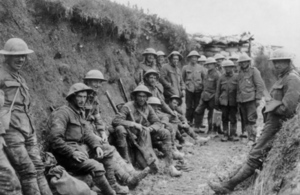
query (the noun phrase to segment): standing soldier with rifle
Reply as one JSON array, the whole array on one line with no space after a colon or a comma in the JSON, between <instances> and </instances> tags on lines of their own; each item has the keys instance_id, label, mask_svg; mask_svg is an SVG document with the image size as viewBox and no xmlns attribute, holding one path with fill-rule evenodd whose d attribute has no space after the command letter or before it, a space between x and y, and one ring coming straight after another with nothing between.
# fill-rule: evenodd
<instances>
[{"instance_id":1,"label":"standing soldier with rifle","mask_svg":"<svg viewBox=\"0 0 300 195\"><path fill-rule=\"evenodd\" d=\"M143 143L139 142L139 145L144 144L148 144L148 149L142 153L143 157L147 164L154 162L152 159L156 157L153 151L151 140L151 137L155 137L159 136L162 141L162 150L166 158L172 158L171 143L171 136L169 130L162 130L162 125L160 121L151 106L147 104L148 97L153 96L145 85L139 85L131 94L134 98L134 100L126 103L122 108L113 121L113 125L116 127L117 141L117 146L119 149L121 156L126 160L130 161L129 153L128 149L127 136L133 133L137 140L151 143ZM169 165L168 169L171 176L180 176L174 166ZM150 139L146 140L144 136L148 136L146 135L151 135Z\"/></svg>"},{"instance_id":2,"label":"standing soldier with rifle","mask_svg":"<svg viewBox=\"0 0 300 195\"><path fill-rule=\"evenodd\" d=\"M25 42L19 38L10 38L5 44L3 50L0 50L0 54L4 55L4 62L0 71L0 90L4 92L5 98L5 102L2 109L8 111L5 118L6 124L3 124L6 131L3 136L7 146L6 153L16 171L19 175L22 187L22 191L24 195L53 195L49 187L46 179L44 175L44 167L37 142L36 131L32 125L32 121L29 115L30 111L30 106L31 100L28 87L24 78L20 74L19 72L26 63L27 59L27 55L32 53L35 51L30 50Z\"/></svg>"}]
</instances>

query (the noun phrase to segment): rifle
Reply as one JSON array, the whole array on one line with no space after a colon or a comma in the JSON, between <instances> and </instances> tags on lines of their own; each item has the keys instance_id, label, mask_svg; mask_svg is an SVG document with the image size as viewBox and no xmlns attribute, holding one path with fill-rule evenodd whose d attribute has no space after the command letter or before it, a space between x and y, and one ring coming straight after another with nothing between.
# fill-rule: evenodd
<instances>
[{"instance_id":1,"label":"rifle","mask_svg":"<svg viewBox=\"0 0 300 195\"><path fill-rule=\"evenodd\" d=\"M139 84L144 84L144 73L142 69L140 72L140 79L141 79Z\"/></svg>"},{"instance_id":2,"label":"rifle","mask_svg":"<svg viewBox=\"0 0 300 195\"><path fill-rule=\"evenodd\" d=\"M126 130L128 134L129 139L131 140L134 145L141 153L144 158L145 160L146 158L147 164L148 166L154 163L156 159L154 157L149 163L148 156L150 155L147 155L145 150L137 143L136 139L136 135L133 134L130 130L126 128ZM107 93L105 93L109 101L111 106L113 109L115 113L116 114L120 113L119 112L116 107L115 104L112 99L108 91L105 92ZM130 113L130 116L135 123L135 121L133 115L130 109L131 108L128 108Z\"/></svg>"},{"instance_id":3,"label":"rifle","mask_svg":"<svg viewBox=\"0 0 300 195\"><path fill-rule=\"evenodd\" d=\"M126 102L128 102L129 101L125 91L125 90L121 77L119 80L119 87L125 101Z\"/></svg>"},{"instance_id":4,"label":"rifle","mask_svg":"<svg viewBox=\"0 0 300 195\"><path fill-rule=\"evenodd\" d=\"M116 114L118 114L118 110L116 106L112 100L112 99L108 91L106 91L105 94L106 95L108 100L109 100L109 102L115 113Z\"/></svg>"}]
</instances>

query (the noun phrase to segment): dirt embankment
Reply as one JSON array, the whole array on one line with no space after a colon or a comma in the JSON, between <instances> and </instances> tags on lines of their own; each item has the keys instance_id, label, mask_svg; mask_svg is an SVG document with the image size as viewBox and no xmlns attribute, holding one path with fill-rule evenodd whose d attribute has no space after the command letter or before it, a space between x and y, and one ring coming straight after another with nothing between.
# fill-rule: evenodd
<instances>
[{"instance_id":1,"label":"dirt embankment","mask_svg":"<svg viewBox=\"0 0 300 195\"><path fill-rule=\"evenodd\" d=\"M92 69L100 69L108 80L99 93L104 120L109 121L114 114L104 94L105 90L109 90L116 103L123 102L116 82L118 78L122 78L128 94L135 86L133 75L142 59L141 52L147 47L151 47L168 52L172 49L184 49L184 45L177 44L180 42L179 33L184 40L184 29L153 16L148 16L141 12L111 2L107 0L87 1L76 0L64 1L24 0L1 0L0 5L0 43L1 47L9 38L16 37L24 39L35 53L30 55L28 63L22 70L22 74L27 81L31 91L32 98L33 118L40 138L45 122L49 112L48 107L52 105L62 105L69 88L73 84L81 81L85 73ZM119 13L118 18L101 17L95 14L110 12ZM82 12L85 10L93 10L90 14ZM171 32L178 35L173 37L167 34ZM157 28L161 29L163 33L158 35ZM180 29L181 32L173 32L175 28ZM173 48L176 43L178 48ZM139 20L133 23L139 16Z\"/></svg>"}]
</instances>

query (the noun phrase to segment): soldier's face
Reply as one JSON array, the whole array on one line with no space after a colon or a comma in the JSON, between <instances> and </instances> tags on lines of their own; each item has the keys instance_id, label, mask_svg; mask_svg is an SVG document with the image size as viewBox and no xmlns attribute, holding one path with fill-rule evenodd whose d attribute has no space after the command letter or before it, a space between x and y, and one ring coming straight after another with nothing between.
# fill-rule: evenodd
<instances>
[{"instance_id":1,"label":"soldier's face","mask_svg":"<svg viewBox=\"0 0 300 195\"><path fill-rule=\"evenodd\" d=\"M214 63L209 63L211 64L207 64L206 66L208 70L211 70L215 68L216 66L216 64Z\"/></svg>"},{"instance_id":2,"label":"soldier's face","mask_svg":"<svg viewBox=\"0 0 300 195\"><path fill-rule=\"evenodd\" d=\"M147 77L147 81L151 86L155 86L156 82L157 82L157 78L156 75L152 74L151 74Z\"/></svg>"},{"instance_id":3,"label":"soldier's face","mask_svg":"<svg viewBox=\"0 0 300 195\"><path fill-rule=\"evenodd\" d=\"M158 58L157 59L159 64L163 64L165 61L165 57L163 56L158 56Z\"/></svg>"},{"instance_id":4,"label":"soldier's face","mask_svg":"<svg viewBox=\"0 0 300 195\"><path fill-rule=\"evenodd\" d=\"M7 63L10 67L12 70L17 72L18 71L22 68L26 61L27 57L27 55L6 55L5 58Z\"/></svg>"},{"instance_id":5,"label":"soldier's face","mask_svg":"<svg viewBox=\"0 0 300 195\"><path fill-rule=\"evenodd\" d=\"M198 59L198 57L196 56L192 56L191 55L190 60L192 64L196 64Z\"/></svg>"},{"instance_id":6,"label":"soldier's face","mask_svg":"<svg viewBox=\"0 0 300 195\"><path fill-rule=\"evenodd\" d=\"M79 92L75 95L74 102L75 106L80 107L78 108L83 108L85 105L87 98L87 92L85 91L81 92Z\"/></svg>"},{"instance_id":7,"label":"soldier's face","mask_svg":"<svg viewBox=\"0 0 300 195\"><path fill-rule=\"evenodd\" d=\"M235 67L231 66L227 67L224 67L226 75L227 74L233 73L233 71Z\"/></svg>"},{"instance_id":8,"label":"soldier's face","mask_svg":"<svg viewBox=\"0 0 300 195\"><path fill-rule=\"evenodd\" d=\"M148 99L148 98L147 94L143 92L138 92L140 93L137 93L136 99L136 103L140 106L144 106L146 103Z\"/></svg>"},{"instance_id":9,"label":"soldier's face","mask_svg":"<svg viewBox=\"0 0 300 195\"><path fill-rule=\"evenodd\" d=\"M250 65L251 62L249 61L243 61L245 62L240 62L239 64L242 69L247 69Z\"/></svg>"},{"instance_id":10,"label":"soldier's face","mask_svg":"<svg viewBox=\"0 0 300 195\"><path fill-rule=\"evenodd\" d=\"M160 106L155 104L151 104L151 107L154 109L152 110L158 111Z\"/></svg>"},{"instance_id":11,"label":"soldier's face","mask_svg":"<svg viewBox=\"0 0 300 195\"><path fill-rule=\"evenodd\" d=\"M102 81L98 79L89 79L89 81L88 79L86 83L87 85L88 86L94 89L95 90L96 90L101 87L102 83Z\"/></svg>"},{"instance_id":12,"label":"soldier's face","mask_svg":"<svg viewBox=\"0 0 300 195\"><path fill-rule=\"evenodd\" d=\"M217 63L220 64L221 64L224 59L220 58L222 59L216 59Z\"/></svg>"},{"instance_id":13,"label":"soldier's face","mask_svg":"<svg viewBox=\"0 0 300 195\"><path fill-rule=\"evenodd\" d=\"M290 64L290 60L275 60L277 61L273 61L273 64L275 69L278 74L283 73L288 67L289 69Z\"/></svg>"},{"instance_id":14,"label":"soldier's face","mask_svg":"<svg viewBox=\"0 0 300 195\"><path fill-rule=\"evenodd\" d=\"M152 63L155 59L154 55L150 54L147 54L146 56L146 60L147 62L151 62Z\"/></svg>"},{"instance_id":15,"label":"soldier's face","mask_svg":"<svg viewBox=\"0 0 300 195\"><path fill-rule=\"evenodd\" d=\"M175 66L177 66L179 63L179 56L175 55L173 55L171 59L172 64Z\"/></svg>"},{"instance_id":16,"label":"soldier's face","mask_svg":"<svg viewBox=\"0 0 300 195\"><path fill-rule=\"evenodd\" d=\"M198 61L198 64L202 66L204 66L204 63L206 63L202 61Z\"/></svg>"},{"instance_id":17,"label":"soldier's face","mask_svg":"<svg viewBox=\"0 0 300 195\"><path fill-rule=\"evenodd\" d=\"M170 103L171 108L174 109L177 107L178 107L178 103L179 105L178 100L174 99L172 99L172 101Z\"/></svg>"},{"instance_id":18,"label":"soldier's face","mask_svg":"<svg viewBox=\"0 0 300 195\"><path fill-rule=\"evenodd\" d=\"M236 65L237 65L237 61L239 60L236 59L231 59L232 62Z\"/></svg>"}]
</instances>

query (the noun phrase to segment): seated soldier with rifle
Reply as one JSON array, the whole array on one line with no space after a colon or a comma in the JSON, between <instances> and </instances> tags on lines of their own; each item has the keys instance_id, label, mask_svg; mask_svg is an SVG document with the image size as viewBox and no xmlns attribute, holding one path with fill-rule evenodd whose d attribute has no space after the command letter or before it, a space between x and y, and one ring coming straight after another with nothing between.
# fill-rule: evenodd
<instances>
[{"instance_id":1,"label":"seated soldier with rifle","mask_svg":"<svg viewBox=\"0 0 300 195\"><path fill-rule=\"evenodd\" d=\"M126 184L131 189L137 186L139 182L148 175L149 171L149 167L147 167L142 171L136 171L130 162L126 163L122 157L120 157L120 154L116 151L114 146L109 145L108 140L108 136L106 132L106 125L102 118L100 114L100 103L98 99L97 92L101 86L102 82L106 81L101 71L97 70L91 70L87 72L84 78L84 82L87 86L92 88L94 91L88 94L87 100L85 105L85 109L86 119L89 123L88 123L95 134L95 137L99 140L102 145L107 146L103 148L110 150L103 153L112 153L114 160L120 165L115 167L116 171L116 174L122 183ZM123 160L125 162L119 162Z\"/></svg>"},{"instance_id":2,"label":"seated soldier with rifle","mask_svg":"<svg viewBox=\"0 0 300 195\"><path fill-rule=\"evenodd\" d=\"M153 96L145 85L140 84L131 94L134 99L134 101L127 102L121 109L115 118L112 123L116 127L117 147L122 157L127 160L130 161L127 139L128 136L131 137L131 140L138 149L139 149L137 154L142 154L142 157L147 165L150 165L153 170L157 169L157 164L155 164L155 160L158 160L153 150L151 138L157 137L157 136L161 138L162 146L161 148L163 152L167 159L172 159L171 144L171 136L169 131L161 128L162 124L155 113L151 106L147 104L148 97ZM175 167L170 164L168 166L168 170L171 176L176 177L182 174L176 170ZM139 166L145 166L142 162ZM136 144L136 140L140 142Z\"/></svg>"}]
</instances>

